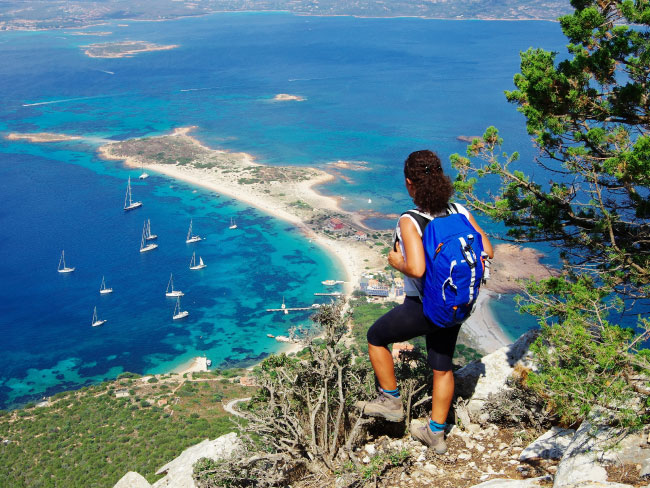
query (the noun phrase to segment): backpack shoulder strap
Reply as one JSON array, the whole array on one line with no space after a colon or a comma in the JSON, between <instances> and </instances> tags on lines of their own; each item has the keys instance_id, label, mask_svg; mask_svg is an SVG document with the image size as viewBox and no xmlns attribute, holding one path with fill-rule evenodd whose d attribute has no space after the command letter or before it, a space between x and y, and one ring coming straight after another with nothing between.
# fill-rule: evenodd
<instances>
[{"instance_id":1,"label":"backpack shoulder strap","mask_svg":"<svg viewBox=\"0 0 650 488\"><path fill-rule=\"evenodd\" d=\"M425 227L430 223L433 218L430 215L415 209L411 209L401 214L400 218L406 215L415 223L419 233L422 237Z\"/></svg>"}]
</instances>

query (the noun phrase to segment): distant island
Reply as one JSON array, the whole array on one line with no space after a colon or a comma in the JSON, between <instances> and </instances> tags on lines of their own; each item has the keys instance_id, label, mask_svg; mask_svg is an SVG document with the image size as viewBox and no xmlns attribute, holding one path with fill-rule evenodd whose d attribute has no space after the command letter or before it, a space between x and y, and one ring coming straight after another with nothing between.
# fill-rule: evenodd
<instances>
[{"instance_id":1,"label":"distant island","mask_svg":"<svg viewBox=\"0 0 650 488\"><path fill-rule=\"evenodd\" d=\"M6 139L11 140L26 140L30 142L39 142L43 143L48 142L53 142L68 141L80 139L80 136L73 136L62 134L42 132L40 133L11 133L6 136Z\"/></svg>"},{"instance_id":2,"label":"distant island","mask_svg":"<svg viewBox=\"0 0 650 488\"><path fill-rule=\"evenodd\" d=\"M296 0L289 2L274 0L265 1L253 0L136 0L125 2L119 0L92 1L78 0L65 1L31 0L27 9L24 0L9 0L0 3L0 30L33 30L81 28L117 20L136 20L163 21L218 12L269 11L287 11L297 15L331 16L347 15L361 17L412 17L463 20L471 19L492 20L556 20L559 16L571 12L569 0L482 0L470 2L451 0L424 1L396 0L389 2L378 0L362 0L351 2L340 0Z\"/></svg>"},{"instance_id":3,"label":"distant island","mask_svg":"<svg viewBox=\"0 0 650 488\"><path fill-rule=\"evenodd\" d=\"M132 57L137 54L145 52L165 50L175 49L179 45L159 45L145 41L121 41L119 42L100 43L83 46L80 47L85 48L84 52L87 56L95 58L115 58Z\"/></svg>"},{"instance_id":4,"label":"distant island","mask_svg":"<svg viewBox=\"0 0 650 488\"><path fill-rule=\"evenodd\" d=\"M277 94L273 99L273 100L278 101L302 101L306 100L304 97L295 95L280 93L282 94Z\"/></svg>"}]
</instances>

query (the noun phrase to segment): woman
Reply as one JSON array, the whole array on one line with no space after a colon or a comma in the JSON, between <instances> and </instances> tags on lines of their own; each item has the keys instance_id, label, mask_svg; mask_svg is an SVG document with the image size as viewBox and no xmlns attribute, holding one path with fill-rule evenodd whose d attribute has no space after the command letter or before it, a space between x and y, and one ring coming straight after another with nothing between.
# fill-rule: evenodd
<instances>
[{"instance_id":1,"label":"woman","mask_svg":"<svg viewBox=\"0 0 650 488\"><path fill-rule=\"evenodd\" d=\"M422 306L423 278L426 266L422 235L425 226L431 219L451 213L463 213L482 238L484 252L492 259L493 251L490 241L471 214L461 205L448 203L454 191L451 181L443 172L440 160L437 155L428 150L413 152L405 161L404 170L406 188L417 208L401 215L396 226L396 244L388 257L389 265L404 274L405 301L378 319L369 330L367 335L370 359L380 387L378 398L370 402L357 403L363 414L398 422L405 416L395 376L393 360L388 344L405 341L421 335L425 335L428 357L428 363L433 370L433 396L430 423L412 432L412 436L440 454L447 450L444 434L446 422L454 391L454 379L452 369L452 360L460 325L447 328L438 327L425 317Z\"/></svg>"}]
</instances>

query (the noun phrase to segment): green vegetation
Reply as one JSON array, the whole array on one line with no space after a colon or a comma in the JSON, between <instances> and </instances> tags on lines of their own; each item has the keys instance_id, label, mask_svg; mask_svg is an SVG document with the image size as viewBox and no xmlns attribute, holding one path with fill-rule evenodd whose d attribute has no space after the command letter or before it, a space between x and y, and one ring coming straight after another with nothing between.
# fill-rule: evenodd
<instances>
[{"instance_id":1,"label":"green vegetation","mask_svg":"<svg viewBox=\"0 0 650 488\"><path fill-rule=\"evenodd\" d=\"M247 451L232 459L215 463L200 463L195 470L195 476L203 487L230 486L234 487L255 486L265 487L290 485L308 470L314 473L334 472L349 460L362 467L351 453L362 432L361 426L368 421L360 418L351 406L355 400L368 397L372 389L372 373L368 366L356 364L354 353L342 341L347 329L342 300L335 304L322 306L313 318L323 332L323 338L317 341L309 341L301 358L282 354L268 357L253 371L260 388L242 412L248 422L246 429Z\"/></svg>"},{"instance_id":2,"label":"green vegetation","mask_svg":"<svg viewBox=\"0 0 650 488\"><path fill-rule=\"evenodd\" d=\"M351 334L355 344L359 350L361 355L367 355L368 349L366 335L369 328L378 318L399 304L395 302L373 303L367 302L365 295L360 291L360 297L356 299L351 299L350 304L352 325Z\"/></svg>"},{"instance_id":3,"label":"green vegetation","mask_svg":"<svg viewBox=\"0 0 650 488\"><path fill-rule=\"evenodd\" d=\"M650 420L650 351L641 348L650 336L650 320L639 316L635 330L622 328L620 311L632 315L650 303L650 136L648 132L650 88L647 81L650 76L650 6L649 2L572 0L576 13L560 18L560 26L570 42L566 59L556 63L556 54L533 48L521 54L521 72L514 77L516 89L505 94L527 119L527 128L541 154L537 162L545 168L548 181L536 181L517 166L518 154L504 154L497 129L491 127L468 147L467 157L452 155L452 163L459 172L455 187L474 208L509 226L508 237L520 241L545 241L559 247L564 275L528 285L521 309L538 317L543 330L533 349L539 369L529 375L527 385L543 399L560 422L571 425L579 423L595 407L611 412L611 422L635 427ZM479 195L479 179L496 179L502 188L499 194L485 198Z\"/></svg>"},{"instance_id":4,"label":"green vegetation","mask_svg":"<svg viewBox=\"0 0 650 488\"><path fill-rule=\"evenodd\" d=\"M250 395L249 390L232 383L221 384L217 376L208 373L203 380L185 382L179 389L179 378L158 379L158 383L147 381L135 381L128 397L114 398L115 385L111 383L88 387L76 392L61 393L52 398L50 406L19 410L0 416L0 440L7 440L1 444L0 486L16 487L67 487L112 486L128 471L137 471L153 483L157 478L155 471L187 448L207 438L214 438L234 430L233 425L219 403L222 398L229 399ZM132 380L139 375L121 374L120 378Z\"/></svg>"},{"instance_id":5,"label":"green vegetation","mask_svg":"<svg viewBox=\"0 0 650 488\"><path fill-rule=\"evenodd\" d=\"M238 184L242 185L247 184L247 185L250 184L260 183L262 181L261 180L254 178L239 178L238 180Z\"/></svg>"},{"instance_id":6,"label":"green vegetation","mask_svg":"<svg viewBox=\"0 0 650 488\"><path fill-rule=\"evenodd\" d=\"M302 209L307 210L313 210L313 207L300 199L289 204L291 206Z\"/></svg>"}]
</instances>

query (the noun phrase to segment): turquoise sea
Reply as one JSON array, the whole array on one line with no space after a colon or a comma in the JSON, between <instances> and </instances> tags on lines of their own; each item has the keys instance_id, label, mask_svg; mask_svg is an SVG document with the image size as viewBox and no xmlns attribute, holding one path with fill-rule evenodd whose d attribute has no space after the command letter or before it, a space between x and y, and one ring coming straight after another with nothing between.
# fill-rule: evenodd
<instances>
[{"instance_id":1,"label":"turquoise sea","mask_svg":"<svg viewBox=\"0 0 650 488\"><path fill-rule=\"evenodd\" d=\"M560 51L565 43L557 23L300 17L282 13L229 13L165 22L115 22L79 31L1 32L0 41L0 134L47 131L82 136L80 140L43 144L0 139L0 408L7 408L60 391L116 377L120 372L157 373L168 371L197 355L207 355L216 366L246 366L283 347L266 334L285 334L290 326L309 324L309 314L268 314L266 307L311 305L323 279L341 278L340 265L287 224L229 198L154 174L146 180L137 180L139 172L98 158L95 150L107 141L167 133L176 127L197 125L194 135L211 147L250 152L262 163L319 166L338 160L367 161L370 171L350 171L318 191L341 197L345 209L397 213L411 204L402 184L402 162L411 151L424 148L436 149L448 166L448 155L466 148L456 137L480 135L489 124L499 126L509 150L519 150L526 165L534 155L521 117L503 96L519 66L519 52L533 46ZM89 58L82 45L123 40L140 40L179 47L117 59ZM175 302L163 295L171 272L184 295L181 304L191 315L181 322L171 321ZM160 247L151 253L138 253L144 219L150 219ZM127 178L131 175L134 198L144 206L127 214L122 210ZM515 335L523 326L520 318L499 313L505 329ZM184 243L190 218L204 241L191 245ZM190 271L188 267L193 250L209 265L202 271ZM271 102L278 92L305 96L305 102ZM62 249L74 273L61 275L56 271ZM107 323L97 328L89 327L94 306ZM103 275L115 292L101 297L98 289ZM367 221L374 228L389 228L392 222L379 217ZM231 216L237 220L238 230L228 230Z\"/></svg>"}]
</instances>

